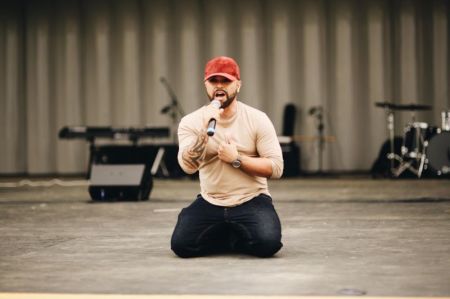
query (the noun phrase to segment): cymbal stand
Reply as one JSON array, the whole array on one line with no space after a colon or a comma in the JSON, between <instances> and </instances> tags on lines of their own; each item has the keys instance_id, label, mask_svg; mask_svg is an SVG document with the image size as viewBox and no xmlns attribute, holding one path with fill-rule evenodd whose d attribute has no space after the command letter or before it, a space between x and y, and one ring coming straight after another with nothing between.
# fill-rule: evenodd
<instances>
[{"instance_id":1,"label":"cymbal stand","mask_svg":"<svg viewBox=\"0 0 450 299\"><path fill-rule=\"evenodd\" d=\"M389 136L390 147L390 151L387 155L387 157L390 161L390 169L392 174L395 175L395 160L399 161L401 163L402 159L399 155L395 154L394 139L395 134L394 130L395 126L395 120L394 111L386 106L385 110L387 115L387 128Z\"/></svg>"}]
</instances>

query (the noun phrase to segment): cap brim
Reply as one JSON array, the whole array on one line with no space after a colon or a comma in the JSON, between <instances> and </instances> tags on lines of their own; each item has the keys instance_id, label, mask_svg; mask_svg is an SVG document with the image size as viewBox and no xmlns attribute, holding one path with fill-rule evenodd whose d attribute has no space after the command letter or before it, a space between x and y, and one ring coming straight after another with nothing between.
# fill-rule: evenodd
<instances>
[{"instance_id":1,"label":"cap brim","mask_svg":"<svg viewBox=\"0 0 450 299\"><path fill-rule=\"evenodd\" d=\"M214 74L210 74L206 77L205 77L204 81L209 80L211 77L216 76L222 76L232 81L236 81L239 80L235 77L229 74L225 73L212 73Z\"/></svg>"}]
</instances>

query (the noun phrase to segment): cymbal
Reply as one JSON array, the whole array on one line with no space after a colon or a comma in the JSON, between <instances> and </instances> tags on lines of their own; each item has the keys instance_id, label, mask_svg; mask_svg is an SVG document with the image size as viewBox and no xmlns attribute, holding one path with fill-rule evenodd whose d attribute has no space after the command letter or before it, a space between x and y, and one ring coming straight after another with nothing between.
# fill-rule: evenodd
<instances>
[{"instance_id":1,"label":"cymbal","mask_svg":"<svg viewBox=\"0 0 450 299\"><path fill-rule=\"evenodd\" d=\"M415 104L395 104L388 102L377 102L374 104L378 107L386 108L394 110L413 110L411 111L420 110L429 110L433 107L429 105Z\"/></svg>"},{"instance_id":2,"label":"cymbal","mask_svg":"<svg viewBox=\"0 0 450 299\"><path fill-rule=\"evenodd\" d=\"M433 107L431 105L413 104L398 104L395 109L400 110L429 110Z\"/></svg>"},{"instance_id":3,"label":"cymbal","mask_svg":"<svg viewBox=\"0 0 450 299\"><path fill-rule=\"evenodd\" d=\"M396 105L392 103L388 102L377 102L374 104L378 107L386 108L391 109L395 109L396 107Z\"/></svg>"}]
</instances>

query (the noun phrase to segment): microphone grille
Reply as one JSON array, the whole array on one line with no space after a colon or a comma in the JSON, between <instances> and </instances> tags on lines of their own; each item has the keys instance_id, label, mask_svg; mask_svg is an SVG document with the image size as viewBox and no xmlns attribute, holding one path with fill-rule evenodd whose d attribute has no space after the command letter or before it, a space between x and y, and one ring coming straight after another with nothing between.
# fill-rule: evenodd
<instances>
[{"instance_id":1,"label":"microphone grille","mask_svg":"<svg viewBox=\"0 0 450 299\"><path fill-rule=\"evenodd\" d=\"M216 100L211 101L211 105L216 108L221 108L221 103L220 101L215 99Z\"/></svg>"}]
</instances>

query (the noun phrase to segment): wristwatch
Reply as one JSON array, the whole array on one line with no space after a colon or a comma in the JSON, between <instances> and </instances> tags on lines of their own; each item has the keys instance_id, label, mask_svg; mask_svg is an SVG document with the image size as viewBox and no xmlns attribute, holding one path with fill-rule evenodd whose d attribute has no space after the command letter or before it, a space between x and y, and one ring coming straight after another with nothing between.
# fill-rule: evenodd
<instances>
[{"instance_id":1,"label":"wristwatch","mask_svg":"<svg viewBox=\"0 0 450 299\"><path fill-rule=\"evenodd\" d=\"M240 168L241 164L241 158L239 154L238 156L234 161L233 160L231 164L234 168L238 169L236 168Z\"/></svg>"}]
</instances>

